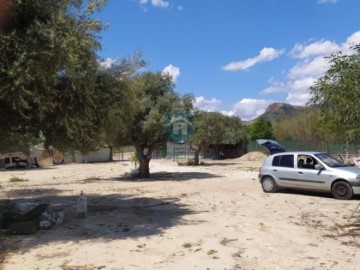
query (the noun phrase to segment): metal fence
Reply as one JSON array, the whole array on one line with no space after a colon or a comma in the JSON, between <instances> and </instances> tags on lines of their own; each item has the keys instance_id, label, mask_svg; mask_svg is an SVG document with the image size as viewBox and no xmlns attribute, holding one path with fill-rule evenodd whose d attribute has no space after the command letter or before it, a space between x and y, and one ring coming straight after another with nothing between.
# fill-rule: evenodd
<instances>
[{"instance_id":1,"label":"metal fence","mask_svg":"<svg viewBox=\"0 0 360 270\"><path fill-rule=\"evenodd\" d=\"M303 142L293 141L287 140L289 141L278 141L278 143L284 147L288 151L313 151L326 152L332 154L342 154L345 156L360 156L360 144L353 144L346 142L340 142L334 143L324 141L316 142ZM255 140L248 144L248 152L255 151L264 151L264 147L258 145Z\"/></svg>"}]
</instances>

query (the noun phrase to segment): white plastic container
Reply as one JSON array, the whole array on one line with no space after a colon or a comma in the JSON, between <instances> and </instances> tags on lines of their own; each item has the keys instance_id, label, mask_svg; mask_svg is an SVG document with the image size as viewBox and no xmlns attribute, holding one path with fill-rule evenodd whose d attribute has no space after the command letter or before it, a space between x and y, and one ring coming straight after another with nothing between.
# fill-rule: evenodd
<instances>
[{"instance_id":1,"label":"white plastic container","mask_svg":"<svg viewBox=\"0 0 360 270\"><path fill-rule=\"evenodd\" d=\"M87 215L87 199L82 190L78 199L77 206L77 210L78 218L85 218Z\"/></svg>"}]
</instances>

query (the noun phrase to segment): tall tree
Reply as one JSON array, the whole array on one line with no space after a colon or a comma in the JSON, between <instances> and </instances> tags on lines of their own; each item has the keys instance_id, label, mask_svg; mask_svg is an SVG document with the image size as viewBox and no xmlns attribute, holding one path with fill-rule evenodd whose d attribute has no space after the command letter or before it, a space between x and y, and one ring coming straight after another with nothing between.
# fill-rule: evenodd
<instances>
[{"instance_id":1,"label":"tall tree","mask_svg":"<svg viewBox=\"0 0 360 270\"><path fill-rule=\"evenodd\" d=\"M212 112L198 111L194 113L194 131L191 136L190 141L192 145L192 149L194 150L194 161L195 165L199 165L199 156L201 152L205 150L205 147L211 144L220 144L223 138L225 128L225 124L223 120L223 115L218 112Z\"/></svg>"},{"instance_id":2,"label":"tall tree","mask_svg":"<svg viewBox=\"0 0 360 270\"><path fill-rule=\"evenodd\" d=\"M194 161L195 165L199 165L199 154L204 151L207 146L212 145L218 147L224 144L238 145L245 144L246 138L241 120L237 117L232 117L226 116L218 112L210 112L198 111L194 113L194 132L191 136L190 141L192 145L193 150L195 151L194 156Z\"/></svg>"},{"instance_id":3,"label":"tall tree","mask_svg":"<svg viewBox=\"0 0 360 270\"><path fill-rule=\"evenodd\" d=\"M258 119L253 123L248 126L246 130L250 139L250 140L263 139L272 139L274 138L273 131L272 122L264 118L261 117Z\"/></svg>"},{"instance_id":4,"label":"tall tree","mask_svg":"<svg viewBox=\"0 0 360 270\"><path fill-rule=\"evenodd\" d=\"M8 0L11 12L0 36L0 114L8 116L0 119L0 133L19 138L25 134L30 138L37 138L43 134L48 144L74 147L83 150L94 144L98 117L96 113L96 75L99 66L97 52L100 48L98 33L103 29L103 24L93 18L92 14L101 8L105 1L99 0Z\"/></svg>"},{"instance_id":5,"label":"tall tree","mask_svg":"<svg viewBox=\"0 0 360 270\"><path fill-rule=\"evenodd\" d=\"M166 119L172 110L177 108L181 108L188 104L188 97L184 101L174 92L173 85L170 77L159 73L146 72L135 77L132 84L132 88L136 96L134 100L133 112L128 115L128 133L125 137L128 143L134 146L136 151L136 155L139 161L139 177L146 178L150 176L149 162L150 162L154 148L159 145L165 143L167 138L165 125Z\"/></svg>"},{"instance_id":6,"label":"tall tree","mask_svg":"<svg viewBox=\"0 0 360 270\"><path fill-rule=\"evenodd\" d=\"M98 98L96 102L97 106L97 115L101 116L98 131L101 135L99 139L99 144L108 145L111 149L114 147L120 147L128 144L129 142L126 136L129 134L130 125L129 124L134 115L136 103L136 91L133 91L132 84L138 70L146 64L142 59L141 54L137 53L133 56L128 58L124 58L121 62L113 64L110 68L103 68L98 71L96 85L97 85L96 89Z\"/></svg>"},{"instance_id":7,"label":"tall tree","mask_svg":"<svg viewBox=\"0 0 360 270\"><path fill-rule=\"evenodd\" d=\"M334 132L341 136L354 141L360 141L360 128L359 124L360 120L360 106L359 102L360 96L360 45L357 45L353 47L352 46L353 54L346 55L341 52L335 53L329 57L330 67L327 71L324 76L319 79L311 89L312 99L311 97L310 103L318 107L320 111L320 115L323 122L325 124Z\"/></svg>"}]
</instances>

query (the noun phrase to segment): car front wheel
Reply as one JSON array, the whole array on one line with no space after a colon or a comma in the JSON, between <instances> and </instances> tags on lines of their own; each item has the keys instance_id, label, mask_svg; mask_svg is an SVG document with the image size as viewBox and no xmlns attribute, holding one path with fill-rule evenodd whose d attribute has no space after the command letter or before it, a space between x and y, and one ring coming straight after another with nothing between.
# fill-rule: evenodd
<instances>
[{"instance_id":1,"label":"car front wheel","mask_svg":"<svg viewBox=\"0 0 360 270\"><path fill-rule=\"evenodd\" d=\"M268 193L272 193L276 192L277 188L275 180L271 177L269 176L265 176L262 180L262 187L264 192Z\"/></svg>"},{"instance_id":2,"label":"car front wheel","mask_svg":"<svg viewBox=\"0 0 360 270\"><path fill-rule=\"evenodd\" d=\"M352 188L347 182L343 181L338 181L340 182L336 182L332 187L332 192L333 196L337 199L344 200L348 200L352 198L353 196L353 192Z\"/></svg>"}]
</instances>

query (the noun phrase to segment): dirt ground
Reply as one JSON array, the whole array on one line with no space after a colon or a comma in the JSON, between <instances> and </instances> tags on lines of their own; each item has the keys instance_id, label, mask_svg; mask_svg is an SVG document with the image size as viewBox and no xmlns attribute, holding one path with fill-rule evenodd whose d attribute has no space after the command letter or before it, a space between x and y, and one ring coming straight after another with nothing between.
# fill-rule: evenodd
<instances>
[{"instance_id":1,"label":"dirt ground","mask_svg":"<svg viewBox=\"0 0 360 270\"><path fill-rule=\"evenodd\" d=\"M257 179L258 169L264 157L258 153L250 157L220 161L204 160L202 166L179 166L173 160L152 160L150 164L152 179L136 180L127 175L134 166L130 161L92 164L73 164L37 169L0 171L0 200L36 200L64 210L65 216L63 224L29 235L8 235L4 230L0 232L0 270L21 269L60 269L64 270L125 269L223 269L360 269L360 257L358 253L360 246L360 210L348 221L359 202L359 197L349 201L335 200L328 194L287 191L271 194L264 194ZM84 220L76 217L77 198L82 190L86 194L88 202L88 216ZM9 182L12 177L22 178L24 182Z\"/></svg>"}]
</instances>

